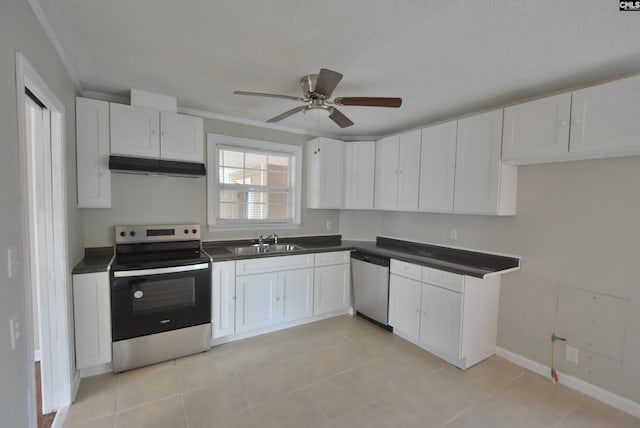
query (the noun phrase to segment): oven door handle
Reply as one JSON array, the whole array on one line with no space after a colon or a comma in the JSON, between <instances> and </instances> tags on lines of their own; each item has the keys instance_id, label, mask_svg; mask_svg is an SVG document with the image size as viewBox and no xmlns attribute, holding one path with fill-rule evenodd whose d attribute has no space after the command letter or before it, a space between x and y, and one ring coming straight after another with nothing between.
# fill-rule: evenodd
<instances>
[{"instance_id":1,"label":"oven door handle","mask_svg":"<svg viewBox=\"0 0 640 428\"><path fill-rule=\"evenodd\" d=\"M190 265L182 266L178 266L161 268L147 269L136 270L122 271L114 271L114 277L118 278L135 277L148 276L153 275L186 272L198 270L209 269L209 263L201 263L199 264Z\"/></svg>"}]
</instances>

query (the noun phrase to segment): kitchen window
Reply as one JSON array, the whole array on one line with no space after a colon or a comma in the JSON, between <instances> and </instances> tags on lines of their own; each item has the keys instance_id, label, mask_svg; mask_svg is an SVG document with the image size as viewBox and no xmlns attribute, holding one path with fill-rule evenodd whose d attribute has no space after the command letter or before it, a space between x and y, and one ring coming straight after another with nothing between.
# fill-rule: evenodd
<instances>
[{"instance_id":1,"label":"kitchen window","mask_svg":"<svg viewBox=\"0 0 640 428\"><path fill-rule=\"evenodd\" d=\"M297 146L214 134L208 134L207 154L208 158L208 221L210 230L266 227L273 228L285 228L298 227L300 223L301 197L301 147Z\"/></svg>"}]
</instances>

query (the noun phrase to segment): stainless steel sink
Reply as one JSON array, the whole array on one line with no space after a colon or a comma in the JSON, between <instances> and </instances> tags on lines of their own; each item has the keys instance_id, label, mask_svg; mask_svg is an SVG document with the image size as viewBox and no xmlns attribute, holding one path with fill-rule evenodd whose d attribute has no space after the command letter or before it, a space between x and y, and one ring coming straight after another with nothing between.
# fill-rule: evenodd
<instances>
[{"instance_id":1,"label":"stainless steel sink","mask_svg":"<svg viewBox=\"0 0 640 428\"><path fill-rule=\"evenodd\" d=\"M235 247L228 247L228 250L236 254L242 255L261 254L268 253L285 252L289 252L304 249L298 245L292 244L261 244L254 244L254 245Z\"/></svg>"}]
</instances>

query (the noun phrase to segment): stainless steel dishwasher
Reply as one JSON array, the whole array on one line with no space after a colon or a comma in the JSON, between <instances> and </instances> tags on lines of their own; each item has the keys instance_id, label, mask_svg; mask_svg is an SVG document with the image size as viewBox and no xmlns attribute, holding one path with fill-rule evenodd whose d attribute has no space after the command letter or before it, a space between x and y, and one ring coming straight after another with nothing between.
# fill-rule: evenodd
<instances>
[{"instance_id":1,"label":"stainless steel dishwasher","mask_svg":"<svg viewBox=\"0 0 640 428\"><path fill-rule=\"evenodd\" d=\"M357 314L389 330L393 330L388 324L389 282L389 271L390 261L389 257L381 256L359 251L354 251L351 255L351 268L354 299L354 308Z\"/></svg>"}]
</instances>

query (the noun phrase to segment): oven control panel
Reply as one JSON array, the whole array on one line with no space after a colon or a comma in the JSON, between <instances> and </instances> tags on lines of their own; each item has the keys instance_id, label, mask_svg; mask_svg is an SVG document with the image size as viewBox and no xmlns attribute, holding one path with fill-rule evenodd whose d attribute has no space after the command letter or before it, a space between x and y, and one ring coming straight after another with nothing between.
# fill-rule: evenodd
<instances>
[{"instance_id":1,"label":"oven control panel","mask_svg":"<svg viewBox=\"0 0 640 428\"><path fill-rule=\"evenodd\" d=\"M196 240L201 240L200 224L183 224L179 225L164 225L142 226L138 225L134 226L115 226L115 240L116 244L129 243L159 242L175 241Z\"/></svg>"}]
</instances>

